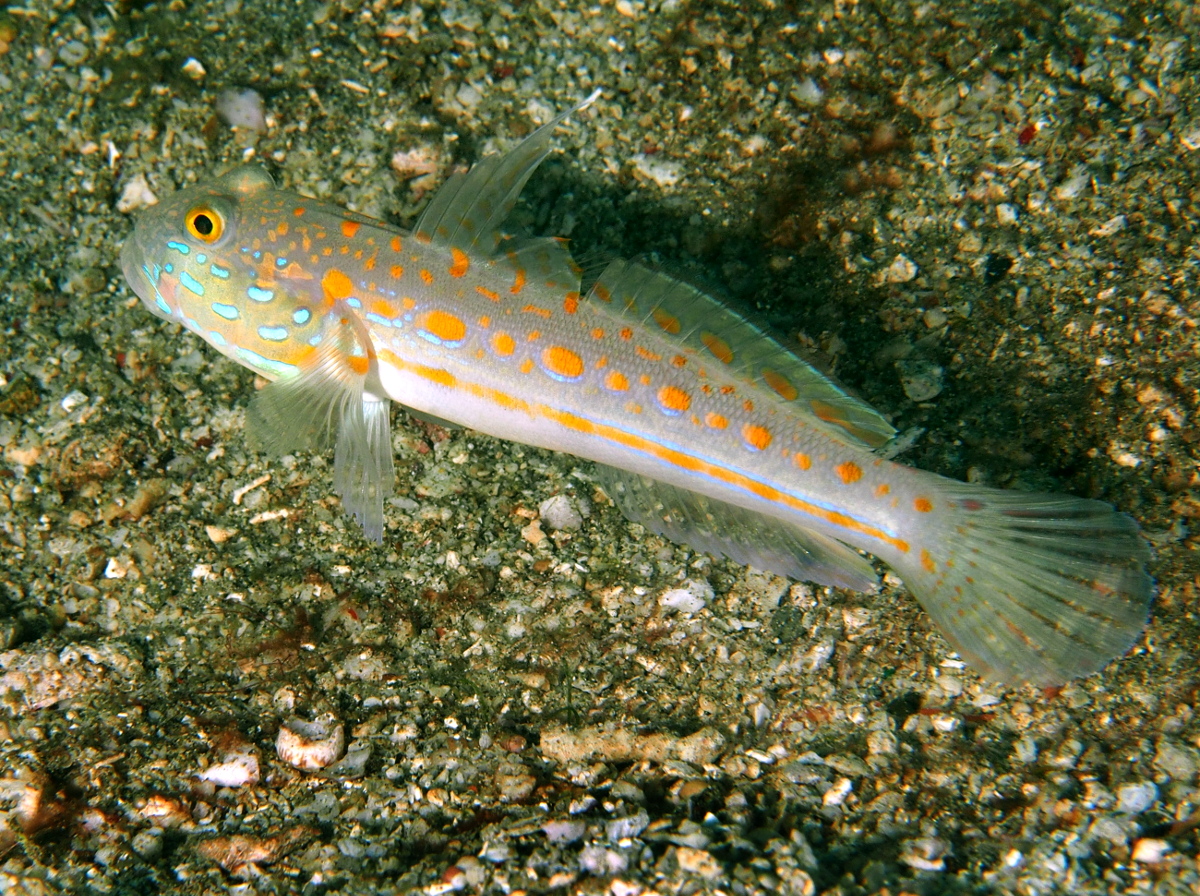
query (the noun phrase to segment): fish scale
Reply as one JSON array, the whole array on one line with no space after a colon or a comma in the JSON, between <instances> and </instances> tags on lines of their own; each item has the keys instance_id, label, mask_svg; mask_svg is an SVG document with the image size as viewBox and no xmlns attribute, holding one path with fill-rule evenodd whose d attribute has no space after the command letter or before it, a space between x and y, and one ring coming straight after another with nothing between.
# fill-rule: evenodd
<instances>
[{"instance_id":1,"label":"fish scale","mask_svg":"<svg viewBox=\"0 0 1200 896\"><path fill-rule=\"evenodd\" d=\"M170 197L143 214L121 253L125 276L151 312L182 325L272 382L251 400L246 419L253 439L275 453L334 444L334 489L370 538L382 540L393 476L389 402L498 437L573 454L598 463L598 477L624 514L666 537L789 576L866 591L878 577L864 550L893 566L955 647L981 672L1000 681L1055 684L1096 670L1131 646L1144 624L1154 587L1143 566L1149 555L1133 521L1104 503L1062 496L1006 492L960 483L888 461L876 453L895 433L887 420L748 322L697 288L632 262L614 260L584 292L579 269L561 239L514 240L500 229L527 179L546 155L555 126L596 99L594 95L499 156L490 156L444 183L410 232L277 188L267 173L247 166Z\"/></svg>"}]
</instances>

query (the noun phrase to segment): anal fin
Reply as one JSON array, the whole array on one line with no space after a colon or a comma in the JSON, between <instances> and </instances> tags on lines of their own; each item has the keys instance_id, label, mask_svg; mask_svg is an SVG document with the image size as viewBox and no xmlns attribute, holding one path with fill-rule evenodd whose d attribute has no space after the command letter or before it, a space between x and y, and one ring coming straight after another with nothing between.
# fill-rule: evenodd
<instances>
[{"instance_id":1,"label":"anal fin","mask_svg":"<svg viewBox=\"0 0 1200 896\"><path fill-rule=\"evenodd\" d=\"M661 536L704 552L725 556L736 562L795 579L860 591L874 591L879 581L872 565L852 548L834 539L770 517L655 480L597 464L597 479L625 516Z\"/></svg>"}]
</instances>

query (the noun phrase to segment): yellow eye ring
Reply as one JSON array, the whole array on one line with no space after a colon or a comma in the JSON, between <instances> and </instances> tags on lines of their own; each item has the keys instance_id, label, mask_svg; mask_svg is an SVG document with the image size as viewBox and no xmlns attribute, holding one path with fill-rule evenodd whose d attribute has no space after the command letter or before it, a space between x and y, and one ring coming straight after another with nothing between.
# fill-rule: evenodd
<instances>
[{"instance_id":1,"label":"yellow eye ring","mask_svg":"<svg viewBox=\"0 0 1200 896\"><path fill-rule=\"evenodd\" d=\"M209 205L199 205L188 210L185 217L185 224L188 234L195 239L205 243L212 244L219 240L225 231L225 221L223 216Z\"/></svg>"}]
</instances>

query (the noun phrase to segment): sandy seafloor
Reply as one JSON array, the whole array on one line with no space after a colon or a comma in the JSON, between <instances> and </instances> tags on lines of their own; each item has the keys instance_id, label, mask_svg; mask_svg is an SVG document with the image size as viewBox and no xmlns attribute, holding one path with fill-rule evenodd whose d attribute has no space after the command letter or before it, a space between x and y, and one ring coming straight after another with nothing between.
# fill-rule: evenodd
<instances>
[{"instance_id":1,"label":"sandy seafloor","mask_svg":"<svg viewBox=\"0 0 1200 896\"><path fill-rule=\"evenodd\" d=\"M1200 19L1191 3L639 3L30 2L0 12L0 376L0 889L6 892L271 893L1196 893L1200 888L1197 574L1200 155ZM623 520L573 458L394 419L398 480L383 548L365 541L331 495L329 457L264 458L246 448L241 428L254 377L145 311L122 280L116 259L137 205L252 154L290 187L405 224L452 167L506 146L598 86L604 97L562 133L513 220L524 233L567 235L585 260L635 255L714 287L820 359L903 430L924 430L903 460L954 477L1103 498L1135 516L1154 547L1159 594L1144 637L1102 673L1054 692L990 685L962 666L895 578L870 596L788 583L672 545ZM344 728L348 757L324 772L297 771L276 756L281 721L327 715ZM227 88L255 89L265 104L262 132L233 131L214 109ZM578 529L551 530L552 496L581 512ZM257 759L256 781L231 788L229 765ZM661 599L690 578L693 597Z\"/></svg>"}]
</instances>

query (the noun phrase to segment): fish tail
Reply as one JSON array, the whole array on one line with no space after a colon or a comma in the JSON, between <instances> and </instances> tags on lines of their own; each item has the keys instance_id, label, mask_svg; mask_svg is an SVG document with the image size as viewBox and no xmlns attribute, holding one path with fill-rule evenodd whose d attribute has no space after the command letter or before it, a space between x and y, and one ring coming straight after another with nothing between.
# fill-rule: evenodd
<instances>
[{"instance_id":1,"label":"fish tail","mask_svg":"<svg viewBox=\"0 0 1200 896\"><path fill-rule=\"evenodd\" d=\"M1052 687L1097 671L1134 644L1146 622L1155 587L1144 566L1151 554L1133 519L1102 502L1061 495L1001 491L937 478L934 506L922 515L923 540L890 562L963 659L988 678L1008 684L1029 683Z\"/></svg>"}]
</instances>

